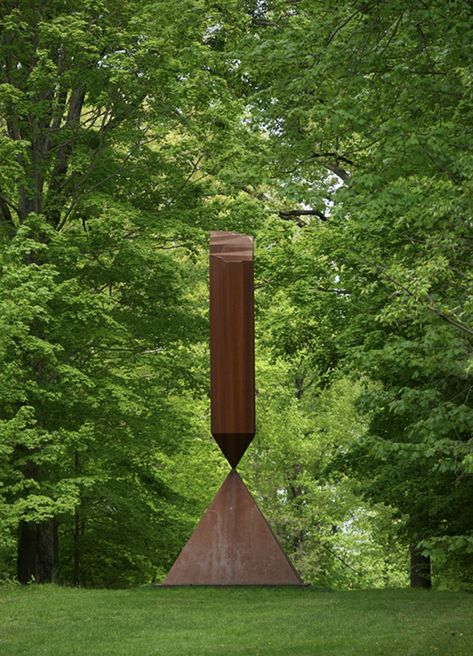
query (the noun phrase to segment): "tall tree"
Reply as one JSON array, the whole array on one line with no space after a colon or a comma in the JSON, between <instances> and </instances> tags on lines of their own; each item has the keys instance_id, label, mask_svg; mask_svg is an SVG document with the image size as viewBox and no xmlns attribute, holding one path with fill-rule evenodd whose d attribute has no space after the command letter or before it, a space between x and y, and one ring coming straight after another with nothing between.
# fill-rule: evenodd
<instances>
[{"instance_id":1,"label":"tall tree","mask_svg":"<svg viewBox=\"0 0 473 656\"><path fill-rule=\"evenodd\" d=\"M241 52L240 76L248 85L252 120L266 134L273 187L279 182L287 192L284 206L278 194L265 193L265 201L283 219L297 223L299 234L289 250L306 256L292 258L285 277L291 281L288 320L280 323L274 344L314 356L314 364L328 371L337 364L379 382L362 399L372 418L369 434L347 459L365 483L366 495L387 501L409 516L408 535L415 569L435 558L438 576L451 576L453 566L465 580L472 576L472 508L471 433L473 422L471 383L472 296L471 257L471 140L469 136L473 108L471 90L472 7L470 2L347 2L336 5L322 1L289 3L276 0L255 5L253 27ZM316 316L322 316L329 333L314 334ZM429 573L413 572L413 583L429 585Z\"/></svg>"},{"instance_id":2,"label":"tall tree","mask_svg":"<svg viewBox=\"0 0 473 656\"><path fill-rule=\"evenodd\" d=\"M234 111L227 101L221 56L209 39L214 26L226 22L225 9L193 0L180 3L101 0L20 1L2 3L0 10L0 221L1 390L0 394L2 493L5 527L18 532L18 575L21 582L54 580L58 565L58 548L68 559L61 576L76 583L111 583L154 576L193 517L193 499L163 473L162 461L190 445L197 424L184 401L206 394L200 344L206 319L190 288L203 283L192 267L196 247L204 238L201 228L215 220L223 208L210 200L215 162L226 159L232 142L225 124ZM100 554L92 557L93 544L98 544ZM187 434L188 439L176 440L176 433Z\"/></svg>"}]
</instances>

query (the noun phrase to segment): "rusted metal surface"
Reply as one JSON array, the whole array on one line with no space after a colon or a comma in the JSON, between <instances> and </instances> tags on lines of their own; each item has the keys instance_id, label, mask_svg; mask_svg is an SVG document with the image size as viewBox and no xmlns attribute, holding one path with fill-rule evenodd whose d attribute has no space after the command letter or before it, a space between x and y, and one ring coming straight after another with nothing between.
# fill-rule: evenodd
<instances>
[{"instance_id":1,"label":"rusted metal surface","mask_svg":"<svg viewBox=\"0 0 473 656\"><path fill-rule=\"evenodd\" d=\"M232 467L236 466L255 434L254 332L253 301L253 242L251 237L234 233L212 232L210 248L210 320L211 342L211 432ZM252 497L236 471L233 468L168 574L163 585L300 585L302 581L284 553Z\"/></svg>"},{"instance_id":2,"label":"rusted metal surface","mask_svg":"<svg viewBox=\"0 0 473 656\"><path fill-rule=\"evenodd\" d=\"M255 434L254 336L253 297L253 241L251 237L229 232L212 232L210 243L210 339L211 361L211 432L232 467L236 466Z\"/></svg>"},{"instance_id":3,"label":"rusted metal surface","mask_svg":"<svg viewBox=\"0 0 473 656\"><path fill-rule=\"evenodd\" d=\"M278 542L249 492L236 471L232 470L209 507L167 576L163 585L300 585L302 581L282 550Z\"/></svg>"}]
</instances>

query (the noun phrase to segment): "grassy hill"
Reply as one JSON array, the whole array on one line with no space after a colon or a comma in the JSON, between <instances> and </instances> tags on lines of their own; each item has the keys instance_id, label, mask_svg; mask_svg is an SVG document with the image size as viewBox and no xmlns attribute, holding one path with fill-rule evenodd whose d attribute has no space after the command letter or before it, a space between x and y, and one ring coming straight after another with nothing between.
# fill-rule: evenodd
<instances>
[{"instance_id":1,"label":"grassy hill","mask_svg":"<svg viewBox=\"0 0 473 656\"><path fill-rule=\"evenodd\" d=\"M24 588L0 587L0 655L5 656L181 656L222 655L269 656L330 656L428 656L470 656L473 652L473 595L468 593L398 590L323 592L307 588L226 588L144 588L128 590L90 590L41 586Z\"/></svg>"}]
</instances>

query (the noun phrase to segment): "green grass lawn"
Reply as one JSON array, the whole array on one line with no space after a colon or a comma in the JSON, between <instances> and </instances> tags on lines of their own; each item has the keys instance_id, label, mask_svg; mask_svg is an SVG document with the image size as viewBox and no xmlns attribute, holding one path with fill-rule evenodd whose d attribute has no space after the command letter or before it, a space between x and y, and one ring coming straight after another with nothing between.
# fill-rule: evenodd
<instances>
[{"instance_id":1,"label":"green grass lawn","mask_svg":"<svg viewBox=\"0 0 473 656\"><path fill-rule=\"evenodd\" d=\"M309 588L144 588L128 590L89 590L41 586L23 588L0 587L0 656L24 655L79 656L168 656L233 655L310 656L314 655L361 656L416 656L437 654L441 656L473 656L473 595L466 593L413 591L408 590L374 591L320 592Z\"/></svg>"}]
</instances>

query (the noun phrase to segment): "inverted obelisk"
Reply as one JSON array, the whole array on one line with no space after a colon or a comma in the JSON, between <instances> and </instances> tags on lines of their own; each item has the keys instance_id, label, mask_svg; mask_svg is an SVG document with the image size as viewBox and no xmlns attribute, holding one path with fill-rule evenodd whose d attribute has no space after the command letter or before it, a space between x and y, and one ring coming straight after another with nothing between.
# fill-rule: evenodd
<instances>
[{"instance_id":1,"label":"inverted obelisk","mask_svg":"<svg viewBox=\"0 0 473 656\"><path fill-rule=\"evenodd\" d=\"M210 244L210 341L211 363L211 432L231 466L235 468L255 434L254 334L253 241L249 236L226 232L212 232Z\"/></svg>"},{"instance_id":2,"label":"inverted obelisk","mask_svg":"<svg viewBox=\"0 0 473 656\"><path fill-rule=\"evenodd\" d=\"M235 468L255 434L254 328L253 269L253 242L251 237L229 232L212 232L210 246L210 340L211 362L211 432L232 468L228 476L169 572L163 585L300 585L302 581L281 548L276 538Z\"/></svg>"}]
</instances>

